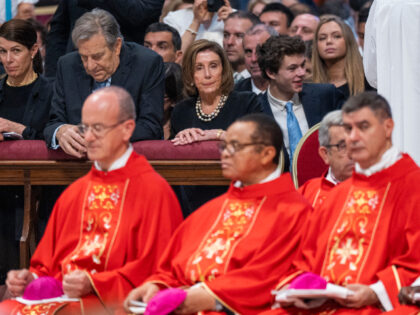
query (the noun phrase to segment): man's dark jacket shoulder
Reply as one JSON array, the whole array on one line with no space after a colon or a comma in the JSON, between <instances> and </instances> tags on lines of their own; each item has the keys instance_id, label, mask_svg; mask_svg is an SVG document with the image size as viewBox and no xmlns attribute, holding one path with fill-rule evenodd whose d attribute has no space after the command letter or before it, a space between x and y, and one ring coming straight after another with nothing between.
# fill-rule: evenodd
<instances>
[{"instance_id":1,"label":"man's dark jacket shoulder","mask_svg":"<svg viewBox=\"0 0 420 315\"><path fill-rule=\"evenodd\" d=\"M111 84L125 88L133 97L136 108L136 127L131 140L134 141L150 139L161 139L163 134L161 124L163 115L164 71L162 58L153 51L135 43L123 43L120 56L120 64L111 78ZM44 132L45 139L48 146L51 146L52 137L56 128L62 124L78 124L81 120L81 108L86 98L91 94L94 81L86 72L78 52L72 52L59 59L49 120Z\"/></svg>"},{"instance_id":2,"label":"man's dark jacket shoulder","mask_svg":"<svg viewBox=\"0 0 420 315\"><path fill-rule=\"evenodd\" d=\"M46 51L45 76L55 78L57 61L63 55L75 49L71 37L71 33L77 19L85 13L95 8L99 8L107 11L115 17L120 26L122 34L126 41L131 41L143 44L145 31L149 25L159 20L164 0L64 0L60 0L59 4L50 24L50 31L47 36Z\"/></svg>"},{"instance_id":3,"label":"man's dark jacket shoulder","mask_svg":"<svg viewBox=\"0 0 420 315\"><path fill-rule=\"evenodd\" d=\"M239 92L246 91L252 92L252 88L251 77L244 79L240 81L235 84L234 89L236 91L241 91Z\"/></svg>"}]
</instances>

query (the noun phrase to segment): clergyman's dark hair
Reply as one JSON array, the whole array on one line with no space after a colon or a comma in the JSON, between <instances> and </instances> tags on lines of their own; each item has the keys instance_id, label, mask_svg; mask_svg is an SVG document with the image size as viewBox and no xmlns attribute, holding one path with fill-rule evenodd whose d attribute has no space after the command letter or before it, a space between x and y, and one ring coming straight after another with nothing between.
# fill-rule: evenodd
<instances>
[{"instance_id":1,"label":"clergyman's dark hair","mask_svg":"<svg viewBox=\"0 0 420 315\"><path fill-rule=\"evenodd\" d=\"M390 106L386 99L384 97L373 91L367 91L354 96L349 98L347 102L342 106L342 112L347 114L365 108L369 108L374 112L376 116L382 119L392 118L392 114Z\"/></svg>"},{"instance_id":2,"label":"clergyman's dark hair","mask_svg":"<svg viewBox=\"0 0 420 315\"><path fill-rule=\"evenodd\" d=\"M283 143L283 135L281 130L275 119L265 114L257 113L255 114L249 114L241 117L234 122L249 122L254 123L255 127L254 132L251 136L252 142L261 142L269 146L273 146L276 150L276 154L273 159L273 163L279 164L280 156L280 152L282 151Z\"/></svg>"}]
</instances>

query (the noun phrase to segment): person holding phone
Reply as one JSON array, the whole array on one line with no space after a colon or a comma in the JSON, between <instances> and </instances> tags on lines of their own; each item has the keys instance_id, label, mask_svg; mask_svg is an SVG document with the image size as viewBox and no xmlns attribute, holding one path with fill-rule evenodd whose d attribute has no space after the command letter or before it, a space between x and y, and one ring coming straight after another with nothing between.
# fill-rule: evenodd
<instances>
[{"instance_id":1,"label":"person holding phone","mask_svg":"<svg viewBox=\"0 0 420 315\"><path fill-rule=\"evenodd\" d=\"M162 21L178 30L182 38L182 50L184 54L186 50L195 40L202 39L209 39L217 42L222 46L224 26L224 21L231 12L235 11L231 6L228 0L194 0L193 7L170 12Z\"/></svg>"}]
</instances>

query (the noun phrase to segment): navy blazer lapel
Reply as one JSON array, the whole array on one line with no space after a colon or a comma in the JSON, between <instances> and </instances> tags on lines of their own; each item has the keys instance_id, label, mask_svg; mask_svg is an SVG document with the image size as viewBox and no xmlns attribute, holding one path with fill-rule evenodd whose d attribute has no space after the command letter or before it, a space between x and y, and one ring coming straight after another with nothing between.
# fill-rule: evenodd
<instances>
[{"instance_id":1,"label":"navy blazer lapel","mask_svg":"<svg viewBox=\"0 0 420 315\"><path fill-rule=\"evenodd\" d=\"M7 77L7 76L5 73L0 79L0 105L3 101L3 97L4 99L3 92L3 87L6 81Z\"/></svg>"},{"instance_id":2,"label":"navy blazer lapel","mask_svg":"<svg viewBox=\"0 0 420 315\"><path fill-rule=\"evenodd\" d=\"M121 49L120 56L120 63L117 69L113 75L112 74L111 85L123 86L126 86L126 82L129 78L130 66L131 57L127 46L123 43Z\"/></svg>"},{"instance_id":3,"label":"navy blazer lapel","mask_svg":"<svg viewBox=\"0 0 420 315\"><path fill-rule=\"evenodd\" d=\"M80 67L77 72L77 83L80 99L80 104L83 104L87 97L91 94L93 85L93 78L89 75L86 72L81 61L80 62ZM77 93L76 90L75 93Z\"/></svg>"},{"instance_id":4,"label":"navy blazer lapel","mask_svg":"<svg viewBox=\"0 0 420 315\"><path fill-rule=\"evenodd\" d=\"M40 91L42 78L40 77L39 76L35 84L32 89L31 93L27 101L24 113L22 120L23 125L27 126L31 125L31 121L34 116L34 112L36 109L38 103L35 101L40 98L38 97L43 97L40 93L43 91Z\"/></svg>"},{"instance_id":5,"label":"navy blazer lapel","mask_svg":"<svg viewBox=\"0 0 420 315\"><path fill-rule=\"evenodd\" d=\"M307 84L303 84L303 86L302 90L299 94L300 101L301 101L309 128L311 128L316 122L314 118L316 117L316 113L314 113L315 102L312 93L313 95L313 90L311 86Z\"/></svg>"},{"instance_id":6,"label":"navy blazer lapel","mask_svg":"<svg viewBox=\"0 0 420 315\"><path fill-rule=\"evenodd\" d=\"M267 89L264 93L261 93L258 97L262 106L263 110L264 113L272 117L274 117L274 115L271 109L271 107L268 101Z\"/></svg>"}]
</instances>

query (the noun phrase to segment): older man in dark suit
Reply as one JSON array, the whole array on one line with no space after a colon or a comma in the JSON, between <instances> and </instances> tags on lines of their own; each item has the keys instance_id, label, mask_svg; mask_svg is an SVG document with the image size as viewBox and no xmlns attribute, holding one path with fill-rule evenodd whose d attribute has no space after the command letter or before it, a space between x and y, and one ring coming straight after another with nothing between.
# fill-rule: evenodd
<instances>
[{"instance_id":1,"label":"older man in dark suit","mask_svg":"<svg viewBox=\"0 0 420 315\"><path fill-rule=\"evenodd\" d=\"M74 27L76 20L84 14L95 8L103 9L114 15L121 28L121 32L126 40L142 44L146 29L151 23L158 22L163 6L164 0L156 0L152 1L146 0L121 0L115 1L93 0L62 0L53 2L58 5L50 24L50 30L47 36L45 68L45 75L50 78L55 78L58 59L67 53L76 50L71 38L71 33Z\"/></svg>"},{"instance_id":2,"label":"older man in dark suit","mask_svg":"<svg viewBox=\"0 0 420 315\"><path fill-rule=\"evenodd\" d=\"M251 77L240 81L235 84L235 91L251 91L258 95L262 93L267 89L269 81L264 77L258 64L257 51L257 46L261 45L271 36L275 36L279 34L272 28L263 24L257 24L247 31L243 39L243 46L245 54L245 64L247 69L251 76Z\"/></svg>"},{"instance_id":3,"label":"older man in dark suit","mask_svg":"<svg viewBox=\"0 0 420 315\"><path fill-rule=\"evenodd\" d=\"M80 122L82 105L84 101L93 91L102 87L113 85L124 87L131 95L135 101L137 118L136 127L131 139L133 141L149 139L161 139L163 134L161 124L163 112L164 78L162 58L152 51L137 44L124 42L118 24L113 16L105 10L96 9L91 12L86 13L77 21L72 33L72 39L78 50L62 57L59 61L49 121L44 131L44 135L48 145L53 148L61 147L66 153L78 157L86 156L86 144L82 134L78 130L77 126ZM101 126L110 129L116 126Z\"/></svg>"},{"instance_id":4,"label":"older man in dark suit","mask_svg":"<svg viewBox=\"0 0 420 315\"><path fill-rule=\"evenodd\" d=\"M264 112L274 117L280 126L283 132L285 145L288 155L291 161L297 145L303 134L311 127L322 120L324 115L333 110L340 108L343 102L342 97L333 85L329 84L303 84L305 73L305 45L301 38L281 35L269 38L258 50L258 62L263 74L269 81L269 87L265 93L260 95L260 101L263 106Z\"/></svg>"}]
</instances>

